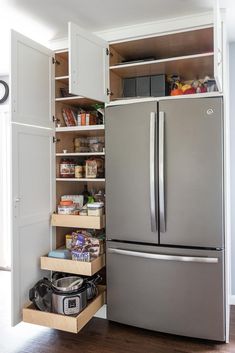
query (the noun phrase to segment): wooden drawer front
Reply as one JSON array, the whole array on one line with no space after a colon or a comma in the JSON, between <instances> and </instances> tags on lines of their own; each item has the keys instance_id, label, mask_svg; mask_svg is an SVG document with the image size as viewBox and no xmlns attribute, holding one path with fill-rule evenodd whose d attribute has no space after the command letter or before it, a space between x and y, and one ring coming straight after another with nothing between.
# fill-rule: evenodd
<instances>
[{"instance_id":1,"label":"wooden drawer front","mask_svg":"<svg viewBox=\"0 0 235 353\"><path fill-rule=\"evenodd\" d=\"M69 227L84 228L97 229L101 229L105 227L105 216L88 216L68 215L63 215L53 214L51 220L52 227L53 226Z\"/></svg>"},{"instance_id":2,"label":"wooden drawer front","mask_svg":"<svg viewBox=\"0 0 235 353\"><path fill-rule=\"evenodd\" d=\"M103 254L98 257L92 261L90 262L85 262L72 260L64 259L51 258L46 256L41 257L41 269L46 270L63 272L68 273L78 274L81 275L90 276L94 274L100 270L105 266L105 255Z\"/></svg>"},{"instance_id":3,"label":"wooden drawer front","mask_svg":"<svg viewBox=\"0 0 235 353\"><path fill-rule=\"evenodd\" d=\"M23 321L28 323L35 324L68 332L77 333L89 322L97 311L104 305L106 301L106 297L105 286L99 286L99 295L92 301L90 303L79 315L75 317L57 314L45 312L40 311L36 309L32 303L27 307L23 309Z\"/></svg>"}]
</instances>

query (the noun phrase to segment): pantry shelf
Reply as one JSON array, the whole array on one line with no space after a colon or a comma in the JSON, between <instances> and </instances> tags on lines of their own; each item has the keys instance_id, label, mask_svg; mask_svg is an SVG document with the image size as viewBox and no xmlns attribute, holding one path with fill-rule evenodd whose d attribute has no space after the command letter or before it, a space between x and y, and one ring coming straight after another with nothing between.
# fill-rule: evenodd
<instances>
[{"instance_id":1,"label":"pantry shelf","mask_svg":"<svg viewBox=\"0 0 235 353\"><path fill-rule=\"evenodd\" d=\"M105 178L56 178L56 181L69 182L105 182Z\"/></svg>"},{"instance_id":2,"label":"pantry shelf","mask_svg":"<svg viewBox=\"0 0 235 353\"><path fill-rule=\"evenodd\" d=\"M88 216L70 215L52 214L51 219L51 225L54 226L59 227L71 227L82 228L97 229L101 229L105 227L105 215L99 216Z\"/></svg>"},{"instance_id":3,"label":"pantry shelf","mask_svg":"<svg viewBox=\"0 0 235 353\"><path fill-rule=\"evenodd\" d=\"M97 131L104 130L104 125L87 125L83 126L79 126L63 127L58 127L56 128L56 132L87 132L91 131L95 132Z\"/></svg>"},{"instance_id":4,"label":"pantry shelf","mask_svg":"<svg viewBox=\"0 0 235 353\"><path fill-rule=\"evenodd\" d=\"M56 271L60 272L77 274L78 275L91 276L93 275L102 269L105 265L105 257L104 253L93 260L89 262L64 259L53 258L46 256L42 256L40 259L41 265L41 269L43 270Z\"/></svg>"},{"instance_id":5,"label":"pantry shelf","mask_svg":"<svg viewBox=\"0 0 235 353\"><path fill-rule=\"evenodd\" d=\"M65 75L67 76L61 76L55 77L55 81L56 81L60 82L64 84L68 84L69 78L69 76Z\"/></svg>"},{"instance_id":6,"label":"pantry shelf","mask_svg":"<svg viewBox=\"0 0 235 353\"><path fill-rule=\"evenodd\" d=\"M36 309L32 302L30 305L23 309L23 321L29 323L65 331L74 333L78 333L92 318L95 314L106 302L106 286L98 286L99 293L97 297L91 301L85 309L80 313L76 316L69 316L58 314L40 311Z\"/></svg>"},{"instance_id":7,"label":"pantry shelf","mask_svg":"<svg viewBox=\"0 0 235 353\"><path fill-rule=\"evenodd\" d=\"M100 102L93 100L89 99L79 96L69 96L67 97L63 97L55 98L56 103L57 102L61 102L67 104L71 106L71 105L76 106L89 106L95 104L100 103Z\"/></svg>"},{"instance_id":8,"label":"pantry shelf","mask_svg":"<svg viewBox=\"0 0 235 353\"><path fill-rule=\"evenodd\" d=\"M105 154L105 152L84 152L82 153L56 153L56 156L60 157L67 156L74 156L72 157L81 156L104 156Z\"/></svg>"}]
</instances>

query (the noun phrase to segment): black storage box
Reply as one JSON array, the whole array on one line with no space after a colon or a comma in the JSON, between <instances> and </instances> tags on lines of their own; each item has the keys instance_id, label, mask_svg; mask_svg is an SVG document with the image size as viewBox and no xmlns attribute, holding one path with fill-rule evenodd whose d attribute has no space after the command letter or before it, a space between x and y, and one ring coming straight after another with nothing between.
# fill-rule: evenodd
<instances>
[{"instance_id":1,"label":"black storage box","mask_svg":"<svg viewBox=\"0 0 235 353\"><path fill-rule=\"evenodd\" d=\"M158 75L156 75L149 77L151 78L151 82L150 87L151 85L150 93L151 91L151 96L158 97L165 96L169 95L169 87L168 83L166 79L166 75L162 74Z\"/></svg>"},{"instance_id":2,"label":"black storage box","mask_svg":"<svg viewBox=\"0 0 235 353\"><path fill-rule=\"evenodd\" d=\"M150 76L145 76L141 77L137 77L136 80L136 96L139 97L149 97L150 95Z\"/></svg>"},{"instance_id":3,"label":"black storage box","mask_svg":"<svg viewBox=\"0 0 235 353\"><path fill-rule=\"evenodd\" d=\"M126 97L136 97L136 78L127 78L123 79L123 96Z\"/></svg>"},{"instance_id":4,"label":"black storage box","mask_svg":"<svg viewBox=\"0 0 235 353\"><path fill-rule=\"evenodd\" d=\"M165 74L159 74L159 75L135 77L133 78L127 78L123 79L123 97L155 97L168 96L169 94L169 85L167 81L166 76Z\"/></svg>"}]
</instances>

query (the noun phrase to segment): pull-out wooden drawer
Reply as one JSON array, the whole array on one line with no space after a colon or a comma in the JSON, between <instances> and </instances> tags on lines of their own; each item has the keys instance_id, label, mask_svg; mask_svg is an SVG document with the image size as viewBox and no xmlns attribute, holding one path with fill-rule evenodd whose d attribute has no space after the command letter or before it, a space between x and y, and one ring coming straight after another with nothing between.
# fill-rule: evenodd
<instances>
[{"instance_id":1,"label":"pull-out wooden drawer","mask_svg":"<svg viewBox=\"0 0 235 353\"><path fill-rule=\"evenodd\" d=\"M88 216L70 215L66 215L52 214L51 221L52 226L71 227L84 228L97 229L101 229L105 227L105 216Z\"/></svg>"},{"instance_id":2,"label":"pull-out wooden drawer","mask_svg":"<svg viewBox=\"0 0 235 353\"><path fill-rule=\"evenodd\" d=\"M79 314L76 316L68 316L64 315L45 312L40 311L36 309L32 303L27 307L23 309L23 321L29 323L43 326L60 330L74 333L78 333L92 318L99 309L104 305L106 301L106 297L105 286L99 286L99 295L89 303L87 307Z\"/></svg>"},{"instance_id":3,"label":"pull-out wooden drawer","mask_svg":"<svg viewBox=\"0 0 235 353\"><path fill-rule=\"evenodd\" d=\"M47 256L45 256L41 257L41 269L45 270L56 271L60 272L76 274L80 275L91 276L96 273L100 270L105 266L105 254L103 254L98 257L90 262L77 261L66 259L51 258Z\"/></svg>"}]
</instances>

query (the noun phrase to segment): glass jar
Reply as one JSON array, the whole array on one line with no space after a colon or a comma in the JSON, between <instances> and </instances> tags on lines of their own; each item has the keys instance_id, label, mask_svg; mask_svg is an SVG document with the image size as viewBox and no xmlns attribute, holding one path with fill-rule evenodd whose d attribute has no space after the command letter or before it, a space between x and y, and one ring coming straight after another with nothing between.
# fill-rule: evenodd
<instances>
[{"instance_id":1,"label":"glass jar","mask_svg":"<svg viewBox=\"0 0 235 353\"><path fill-rule=\"evenodd\" d=\"M60 177L63 178L74 178L75 176L75 164L73 160L65 158L62 158L60 162Z\"/></svg>"},{"instance_id":2,"label":"glass jar","mask_svg":"<svg viewBox=\"0 0 235 353\"><path fill-rule=\"evenodd\" d=\"M75 168L75 178L83 178L84 176L84 166L82 165L76 165Z\"/></svg>"}]
</instances>

